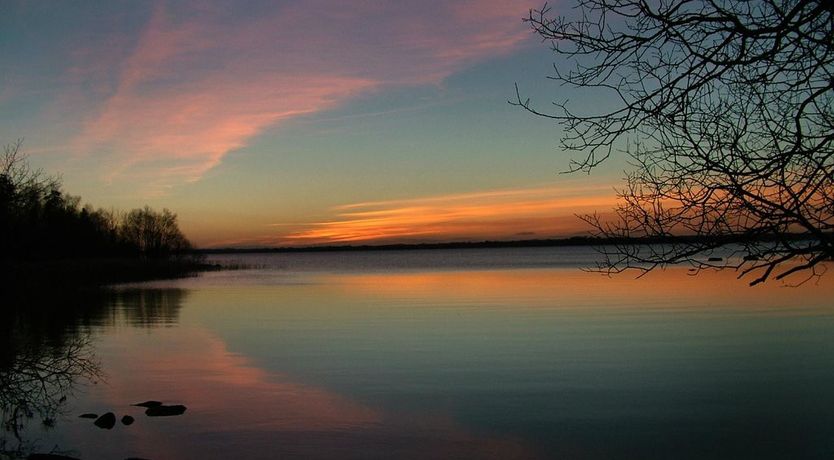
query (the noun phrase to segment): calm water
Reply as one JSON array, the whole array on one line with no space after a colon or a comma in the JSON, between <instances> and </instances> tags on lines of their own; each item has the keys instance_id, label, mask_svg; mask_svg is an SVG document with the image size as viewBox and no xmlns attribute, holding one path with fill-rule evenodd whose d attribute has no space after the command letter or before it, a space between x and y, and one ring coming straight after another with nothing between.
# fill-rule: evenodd
<instances>
[{"instance_id":1,"label":"calm water","mask_svg":"<svg viewBox=\"0 0 834 460\"><path fill-rule=\"evenodd\" d=\"M685 270L670 270L634 280L632 275L610 278L578 270L594 258L585 248L530 249L253 255L215 257L218 261L246 263L257 269L208 273L198 278L119 287L91 301L77 318L64 319L66 330L47 333L53 351L76 343L81 362L94 364L98 374L78 373L68 399L54 403L54 427L43 426L37 414L19 430L20 440L6 430L3 449L20 453L56 451L82 458L488 458L649 459L688 458L833 458L834 447L834 277L799 288L749 288L730 274L689 276ZM152 418L129 404L149 399L188 406L184 415ZM136 417L134 424L103 430L78 414L108 412Z\"/></svg>"}]
</instances>

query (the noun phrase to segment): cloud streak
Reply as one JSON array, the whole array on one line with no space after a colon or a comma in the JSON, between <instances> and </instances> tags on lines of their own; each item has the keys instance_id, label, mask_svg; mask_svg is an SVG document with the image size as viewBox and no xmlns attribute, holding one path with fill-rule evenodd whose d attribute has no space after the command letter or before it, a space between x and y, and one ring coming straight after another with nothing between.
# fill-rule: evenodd
<instances>
[{"instance_id":1,"label":"cloud streak","mask_svg":"<svg viewBox=\"0 0 834 460\"><path fill-rule=\"evenodd\" d=\"M230 152L243 147L262 131L291 118L331 109L360 94L393 86L437 84L473 62L508 52L519 46L527 35L518 20L525 7L491 0L470 0L458 2L337 2L317 1L272 3L249 12L235 11L210 3L195 7L157 5L127 53L114 53L110 47L97 54L94 50L79 50L75 55L88 60L74 67L107 74L91 79L107 83L90 94L107 94L93 114L85 118L71 148L80 155L91 154L105 158L103 176L110 181L134 180L145 184L146 191L164 192L167 187L199 179Z\"/></svg>"},{"instance_id":2,"label":"cloud streak","mask_svg":"<svg viewBox=\"0 0 834 460\"><path fill-rule=\"evenodd\" d=\"M614 191L608 186L541 186L528 188L508 189L394 200L355 203L338 206L331 210L335 217L330 220L305 224L275 224L269 227L276 232L259 238L214 242L210 246L290 246L453 241L504 240L561 237L584 232L589 229L574 215L599 211L606 212L615 205Z\"/></svg>"}]
</instances>

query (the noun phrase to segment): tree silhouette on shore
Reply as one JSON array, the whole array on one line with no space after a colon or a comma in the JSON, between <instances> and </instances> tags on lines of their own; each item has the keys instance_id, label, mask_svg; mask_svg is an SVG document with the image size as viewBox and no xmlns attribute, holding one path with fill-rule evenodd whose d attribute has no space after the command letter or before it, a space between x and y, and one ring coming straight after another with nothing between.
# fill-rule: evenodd
<instances>
[{"instance_id":1,"label":"tree silhouette on shore","mask_svg":"<svg viewBox=\"0 0 834 460\"><path fill-rule=\"evenodd\" d=\"M21 150L22 141L4 146L0 162L0 259L25 260L105 257L165 258L187 252L192 246L179 228L176 215L167 209L159 212L147 206L124 213L80 204L82 199L64 192L59 178L31 168Z\"/></svg>"}]
</instances>

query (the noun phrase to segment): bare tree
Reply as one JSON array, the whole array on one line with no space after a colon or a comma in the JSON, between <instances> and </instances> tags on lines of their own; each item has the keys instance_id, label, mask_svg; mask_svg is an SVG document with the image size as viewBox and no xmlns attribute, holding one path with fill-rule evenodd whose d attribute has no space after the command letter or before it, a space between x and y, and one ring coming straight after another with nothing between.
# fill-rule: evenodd
<instances>
[{"instance_id":1,"label":"bare tree","mask_svg":"<svg viewBox=\"0 0 834 460\"><path fill-rule=\"evenodd\" d=\"M579 0L576 20L554 15L548 6L531 11L526 21L569 68L556 64L553 79L567 87L587 89L609 95L615 106L610 110L594 113L570 103L556 103L553 111L539 110L517 92L517 104L538 115L551 118L564 127L563 147L575 153L569 170L589 172L612 154L627 154L631 161L613 218L598 215L584 216L599 236L624 241L637 237L664 244L647 245L619 244L602 248L606 260L598 268L608 274L628 269L649 270L670 264L689 263L696 267L734 268L753 284L798 273L807 279L823 273L826 261L834 257L834 100L834 3L827 1L765 0ZM710 257L718 247L729 247L731 257Z\"/></svg>"},{"instance_id":2,"label":"bare tree","mask_svg":"<svg viewBox=\"0 0 834 460\"><path fill-rule=\"evenodd\" d=\"M2 154L0 154L0 191L7 190L16 190L18 194L46 194L53 191L59 191L61 187L61 181L59 177L46 175L41 169L33 169L29 164L25 155L21 149L23 142L21 138L13 143L4 145Z\"/></svg>"},{"instance_id":3,"label":"bare tree","mask_svg":"<svg viewBox=\"0 0 834 460\"><path fill-rule=\"evenodd\" d=\"M122 235L127 241L136 246L143 255L155 257L168 255L188 250L191 246L179 228L177 221L177 215L166 209L158 213L146 205L144 208L132 210L124 216L121 228Z\"/></svg>"}]
</instances>

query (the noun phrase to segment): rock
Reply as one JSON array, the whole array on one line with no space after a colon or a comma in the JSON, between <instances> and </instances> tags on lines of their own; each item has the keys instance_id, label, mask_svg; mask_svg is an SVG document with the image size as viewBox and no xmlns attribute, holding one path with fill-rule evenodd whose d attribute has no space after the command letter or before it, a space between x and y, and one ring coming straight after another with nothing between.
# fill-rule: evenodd
<instances>
[{"instance_id":1,"label":"rock","mask_svg":"<svg viewBox=\"0 0 834 460\"><path fill-rule=\"evenodd\" d=\"M61 455L45 453L34 453L25 458L29 460L79 460L78 458Z\"/></svg>"},{"instance_id":2,"label":"rock","mask_svg":"<svg viewBox=\"0 0 834 460\"><path fill-rule=\"evenodd\" d=\"M134 421L135 420L132 416L128 415L124 415L121 419L121 423L126 426L131 425Z\"/></svg>"},{"instance_id":3,"label":"rock","mask_svg":"<svg viewBox=\"0 0 834 460\"><path fill-rule=\"evenodd\" d=\"M721 257L709 257L708 260L708 262L719 262L723 260Z\"/></svg>"},{"instance_id":4,"label":"rock","mask_svg":"<svg viewBox=\"0 0 834 460\"><path fill-rule=\"evenodd\" d=\"M78 417L82 418L93 419L97 419L98 417L98 415L93 413L84 413L86 414L82 414Z\"/></svg>"},{"instance_id":5,"label":"rock","mask_svg":"<svg viewBox=\"0 0 834 460\"><path fill-rule=\"evenodd\" d=\"M183 414L186 410L186 407L183 405L159 405L161 406L149 407L145 412L146 415L151 417L166 416L174 416Z\"/></svg>"},{"instance_id":6,"label":"rock","mask_svg":"<svg viewBox=\"0 0 834 460\"><path fill-rule=\"evenodd\" d=\"M156 407L162 406L162 402L158 401L150 400L149 401L141 402L142 403L133 404L133 406L143 407L147 408Z\"/></svg>"},{"instance_id":7,"label":"rock","mask_svg":"<svg viewBox=\"0 0 834 460\"><path fill-rule=\"evenodd\" d=\"M112 412L108 412L95 420L94 424L100 428L105 429L111 429L115 426L116 420L115 416Z\"/></svg>"}]
</instances>

